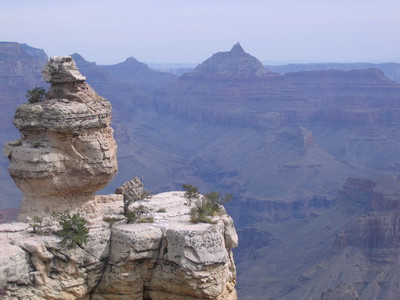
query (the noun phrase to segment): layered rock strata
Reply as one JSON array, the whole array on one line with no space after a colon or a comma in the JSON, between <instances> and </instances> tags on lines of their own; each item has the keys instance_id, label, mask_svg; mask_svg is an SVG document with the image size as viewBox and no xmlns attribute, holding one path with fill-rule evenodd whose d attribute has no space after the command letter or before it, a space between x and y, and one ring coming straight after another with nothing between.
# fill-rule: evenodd
<instances>
[{"instance_id":1,"label":"layered rock strata","mask_svg":"<svg viewBox=\"0 0 400 300\"><path fill-rule=\"evenodd\" d=\"M152 223L142 223L126 224L124 219L110 226L99 219L90 229L88 242L85 246L74 249L67 249L60 246L58 237L52 236L34 235L30 231L26 223L0 224L0 299L93 299L97 300L120 299L151 299L156 300L179 299L207 299L230 300L237 299L235 287L236 275L231 249L237 246L237 235L231 218L227 215L213 217L213 224L204 223L194 224L190 222L190 205L182 192L169 192L153 196L149 199L135 202L130 207L131 211L141 205L148 209L147 217L155 219ZM109 195L97 198L102 212L99 216L122 218L122 196Z\"/></svg>"},{"instance_id":2,"label":"layered rock strata","mask_svg":"<svg viewBox=\"0 0 400 300\"><path fill-rule=\"evenodd\" d=\"M19 220L25 220L31 215L48 215L50 211L71 210L86 206L90 211L95 197L95 192L107 185L117 172L116 145L113 135L113 130L110 126L111 120L111 104L95 92L85 81L85 77L78 72L72 57L52 57L43 70L43 78L52 84L43 101L23 104L18 107L15 114L14 124L21 133L21 139L5 144L4 153L10 160L9 171L15 183L23 193L24 197L19 216Z\"/></svg>"}]
</instances>

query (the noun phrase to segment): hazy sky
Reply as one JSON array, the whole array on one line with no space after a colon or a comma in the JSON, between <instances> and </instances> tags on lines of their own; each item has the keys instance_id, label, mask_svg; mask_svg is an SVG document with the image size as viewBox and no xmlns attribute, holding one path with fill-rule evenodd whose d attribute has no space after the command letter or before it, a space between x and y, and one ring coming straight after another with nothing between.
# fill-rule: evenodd
<instances>
[{"instance_id":1,"label":"hazy sky","mask_svg":"<svg viewBox=\"0 0 400 300\"><path fill-rule=\"evenodd\" d=\"M308 61L315 62L350 62L369 61L373 62L392 61L400 62L400 0L220 0L53 0L0 0L0 41L15 41L44 49L49 56L79 53L90 61L95 61L99 64L110 64L120 62L131 56L145 62L188 62L199 63L217 51L228 51L238 40L247 52L266 62Z\"/></svg>"}]
</instances>

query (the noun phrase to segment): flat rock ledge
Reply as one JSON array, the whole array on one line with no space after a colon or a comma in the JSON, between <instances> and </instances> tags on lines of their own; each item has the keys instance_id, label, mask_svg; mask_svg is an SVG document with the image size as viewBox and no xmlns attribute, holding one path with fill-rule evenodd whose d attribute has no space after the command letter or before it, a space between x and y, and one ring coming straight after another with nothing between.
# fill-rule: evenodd
<instances>
[{"instance_id":1,"label":"flat rock ledge","mask_svg":"<svg viewBox=\"0 0 400 300\"><path fill-rule=\"evenodd\" d=\"M98 216L90 220L90 237L88 243L83 247L68 249L59 245L59 238L52 234L48 235L33 234L27 223L0 224L0 299L81 299L104 300L150 299L155 300L207 299L230 300L237 299L235 287L236 281L236 272L231 249L237 246L238 240L232 219L227 215L213 217L213 224L205 223L191 224L189 214L192 206L184 196L184 192L167 192L133 203L131 209L140 205L145 206L149 211L147 217L152 218L155 222L126 224L125 219L111 225L101 220L105 217L122 218L123 205L117 195L96 196Z\"/></svg>"}]
</instances>

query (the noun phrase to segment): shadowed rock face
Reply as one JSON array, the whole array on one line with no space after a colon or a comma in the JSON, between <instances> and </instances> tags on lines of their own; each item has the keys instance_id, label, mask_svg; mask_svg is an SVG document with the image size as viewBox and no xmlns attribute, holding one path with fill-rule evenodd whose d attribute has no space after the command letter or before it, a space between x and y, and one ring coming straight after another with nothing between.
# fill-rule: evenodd
<instances>
[{"instance_id":1,"label":"shadowed rock face","mask_svg":"<svg viewBox=\"0 0 400 300\"><path fill-rule=\"evenodd\" d=\"M13 179L24 195L19 220L25 220L30 215L43 215L55 210L74 209L94 199L94 193L107 185L117 171L116 151L117 147L113 135L113 130L110 126L111 118L111 105L108 101L101 97L84 81L85 77L80 74L71 57L55 57L50 59L43 72L44 78L52 84L44 100L39 102L22 104L17 108L14 119L14 124L21 133L21 139L5 144L4 153L10 160L9 170Z\"/></svg>"}]
</instances>

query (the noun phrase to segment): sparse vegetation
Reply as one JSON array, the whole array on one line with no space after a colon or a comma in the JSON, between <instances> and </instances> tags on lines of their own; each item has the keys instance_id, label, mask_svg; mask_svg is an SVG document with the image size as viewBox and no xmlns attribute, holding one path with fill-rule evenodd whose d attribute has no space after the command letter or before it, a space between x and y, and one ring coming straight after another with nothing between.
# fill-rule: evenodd
<instances>
[{"instance_id":1,"label":"sparse vegetation","mask_svg":"<svg viewBox=\"0 0 400 300\"><path fill-rule=\"evenodd\" d=\"M42 87L35 87L35 88L28 90L27 89L26 96L27 98L30 103L33 103L41 101L46 97L46 92L44 88Z\"/></svg>"},{"instance_id":2,"label":"sparse vegetation","mask_svg":"<svg viewBox=\"0 0 400 300\"><path fill-rule=\"evenodd\" d=\"M122 219L114 217L103 217L103 219L102 220L110 225L110 227L115 223L121 220L122 220Z\"/></svg>"},{"instance_id":3,"label":"sparse vegetation","mask_svg":"<svg viewBox=\"0 0 400 300\"><path fill-rule=\"evenodd\" d=\"M183 184L183 188L185 192L185 197L189 200L189 204L191 204L191 200L196 199L198 199L199 196L198 189L197 187L189 184Z\"/></svg>"},{"instance_id":4,"label":"sparse vegetation","mask_svg":"<svg viewBox=\"0 0 400 300\"><path fill-rule=\"evenodd\" d=\"M145 216L144 215L149 213L149 210L143 205L141 205L129 211L126 217L127 217L127 223L150 223L154 222L154 218L153 217Z\"/></svg>"},{"instance_id":5,"label":"sparse vegetation","mask_svg":"<svg viewBox=\"0 0 400 300\"><path fill-rule=\"evenodd\" d=\"M61 244L69 248L74 248L78 246L82 247L82 245L86 244L89 235L89 230L86 226L87 222L85 218L81 217L79 213L76 213L72 215L67 211L61 213L57 212L52 213L52 217L56 220L61 229L55 233L61 238Z\"/></svg>"},{"instance_id":6,"label":"sparse vegetation","mask_svg":"<svg viewBox=\"0 0 400 300\"><path fill-rule=\"evenodd\" d=\"M32 219L31 223L28 225L32 228L32 232L35 234L39 233L41 229L42 229L44 225L43 226L43 221L44 221L43 217L39 216L33 216Z\"/></svg>"},{"instance_id":7,"label":"sparse vegetation","mask_svg":"<svg viewBox=\"0 0 400 300\"><path fill-rule=\"evenodd\" d=\"M232 196L228 194L223 197L217 192L212 192L204 195L201 199L197 200L195 207L192 208L190 212L190 218L191 222L196 223L213 223L211 217L213 216L225 214L225 210L222 205L232 200Z\"/></svg>"},{"instance_id":8,"label":"sparse vegetation","mask_svg":"<svg viewBox=\"0 0 400 300\"><path fill-rule=\"evenodd\" d=\"M138 220L138 223L154 223L155 221L154 217L153 216L149 216L147 217L143 217Z\"/></svg>"},{"instance_id":9,"label":"sparse vegetation","mask_svg":"<svg viewBox=\"0 0 400 300\"><path fill-rule=\"evenodd\" d=\"M129 207L132 202L135 202L140 200L144 200L150 197L151 197L152 193L149 191L144 189L137 197L133 198L126 198L124 195L123 203L124 201L124 206L123 208L124 212L124 216L128 218L128 214L130 213Z\"/></svg>"}]
</instances>

